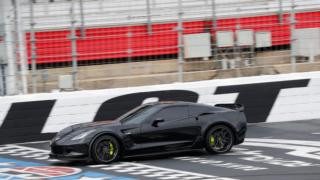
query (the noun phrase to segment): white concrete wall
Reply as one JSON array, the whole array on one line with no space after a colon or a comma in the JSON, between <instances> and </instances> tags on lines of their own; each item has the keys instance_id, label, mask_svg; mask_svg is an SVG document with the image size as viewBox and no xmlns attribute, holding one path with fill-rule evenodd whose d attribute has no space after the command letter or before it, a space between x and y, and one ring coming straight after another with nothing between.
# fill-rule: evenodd
<instances>
[{"instance_id":1,"label":"white concrete wall","mask_svg":"<svg viewBox=\"0 0 320 180\"><path fill-rule=\"evenodd\" d=\"M309 80L305 87L294 87L286 89L282 89L277 97L270 113L267 119L262 121L270 122L291 121L299 120L320 119L320 72L312 72L310 73L302 73L278 75L274 75L215 80L186 83L181 83L162 85L115 89L86 91L70 92L43 94L28 95L5 97L0 97L0 128L10 108L13 103L38 101L47 100L56 100L49 116L42 130L42 133L56 132L68 126L79 123L92 122L102 104L108 100L120 96L134 93L171 90L185 90L197 93L199 96L198 102L212 105L220 103L234 103L239 95L238 93L224 94L214 95L218 87L240 85L250 86L259 83L269 83L284 82L298 80ZM262 94L262 98L264 92L258 92ZM253 101L260 101L257 99Z\"/></svg>"}]
</instances>

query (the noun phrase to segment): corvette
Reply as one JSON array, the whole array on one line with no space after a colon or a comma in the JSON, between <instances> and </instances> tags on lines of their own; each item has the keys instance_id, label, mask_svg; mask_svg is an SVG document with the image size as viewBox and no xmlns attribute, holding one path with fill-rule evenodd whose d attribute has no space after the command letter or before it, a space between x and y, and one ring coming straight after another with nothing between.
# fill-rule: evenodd
<instances>
[{"instance_id":1,"label":"corvette","mask_svg":"<svg viewBox=\"0 0 320 180\"><path fill-rule=\"evenodd\" d=\"M110 163L122 157L135 156L150 154L167 153L187 150L204 149L208 152L214 154L226 153L235 145L241 144L244 140L246 132L247 124L243 106L238 104L220 104L213 106L187 102L157 102L144 104L135 108L113 121L103 121L91 123L77 124L64 129L58 133L53 139L50 144L51 148L50 158L69 160L93 160L96 164L106 163Z\"/></svg>"}]
</instances>

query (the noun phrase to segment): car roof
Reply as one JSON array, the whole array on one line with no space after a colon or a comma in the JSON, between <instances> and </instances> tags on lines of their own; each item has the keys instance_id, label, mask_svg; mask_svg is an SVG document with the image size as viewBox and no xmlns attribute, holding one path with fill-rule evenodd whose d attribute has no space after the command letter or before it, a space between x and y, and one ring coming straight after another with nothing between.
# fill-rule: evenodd
<instances>
[{"instance_id":1,"label":"car roof","mask_svg":"<svg viewBox=\"0 0 320 180\"><path fill-rule=\"evenodd\" d=\"M146 105L169 105L167 106L174 105L200 105L200 106L205 104L200 104L192 102L176 101L160 101L158 102L154 102L143 104Z\"/></svg>"}]
</instances>

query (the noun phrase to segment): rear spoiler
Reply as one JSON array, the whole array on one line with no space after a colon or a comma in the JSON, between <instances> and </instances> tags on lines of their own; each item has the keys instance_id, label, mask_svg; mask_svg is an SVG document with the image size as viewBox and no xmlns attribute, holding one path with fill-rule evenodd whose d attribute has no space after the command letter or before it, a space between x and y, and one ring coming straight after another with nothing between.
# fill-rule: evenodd
<instances>
[{"instance_id":1,"label":"rear spoiler","mask_svg":"<svg viewBox=\"0 0 320 180\"><path fill-rule=\"evenodd\" d=\"M235 110L242 112L244 111L244 106L241 104L216 104L215 107L221 107L230 109Z\"/></svg>"}]
</instances>

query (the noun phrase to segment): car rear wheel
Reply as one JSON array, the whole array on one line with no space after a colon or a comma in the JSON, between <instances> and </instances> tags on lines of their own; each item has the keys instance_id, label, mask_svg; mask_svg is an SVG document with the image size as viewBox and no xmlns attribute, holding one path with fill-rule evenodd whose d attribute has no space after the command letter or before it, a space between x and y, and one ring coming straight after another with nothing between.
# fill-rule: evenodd
<instances>
[{"instance_id":1,"label":"car rear wheel","mask_svg":"<svg viewBox=\"0 0 320 180\"><path fill-rule=\"evenodd\" d=\"M225 153L231 150L232 147L234 142L234 135L232 130L228 127L224 125L213 126L208 132L207 131L205 144L206 149L209 153L218 154Z\"/></svg>"},{"instance_id":2,"label":"car rear wheel","mask_svg":"<svg viewBox=\"0 0 320 180\"><path fill-rule=\"evenodd\" d=\"M92 145L91 151L91 155L94 162L98 164L105 164L110 163L118 159L120 147L118 141L113 137L108 135L104 135L97 138Z\"/></svg>"}]
</instances>

